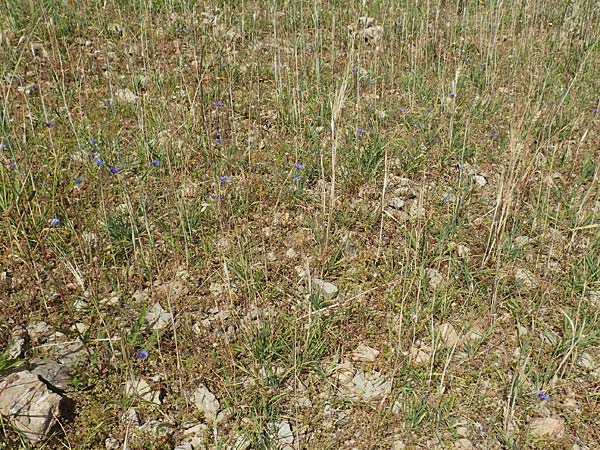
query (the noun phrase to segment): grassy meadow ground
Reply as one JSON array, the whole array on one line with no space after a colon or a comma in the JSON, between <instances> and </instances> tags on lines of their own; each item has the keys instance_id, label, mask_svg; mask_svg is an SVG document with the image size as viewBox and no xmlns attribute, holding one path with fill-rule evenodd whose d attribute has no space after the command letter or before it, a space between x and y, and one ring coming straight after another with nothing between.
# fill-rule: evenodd
<instances>
[{"instance_id":1,"label":"grassy meadow ground","mask_svg":"<svg viewBox=\"0 0 600 450\"><path fill-rule=\"evenodd\" d=\"M289 422L296 449L600 449L600 113L600 9L594 1L289 1L189 2L178 0L85 0L3 1L0 5L0 216L0 352L9 345L12 330L42 320L66 333L77 323L89 354L77 372L76 413L42 449L103 449L108 438L121 449L174 449L189 424L206 423L209 431L201 438L206 449L283 449L272 433L273 423ZM391 387L374 401L343 393L342 370L381 374ZM217 421L210 421L190 403L189 391L202 382L226 410ZM166 394L160 406L125 394L124 384L133 375L150 380ZM132 432L122 417L134 405L144 420L159 419L173 426L168 433ZM157 301L174 317L166 329L156 332L144 326L145 313ZM31 447L0 418L0 449ZM331 300L314 293L314 278L332 282L340 291ZM554 418L561 428L547 433L533 430L544 418ZM374 358L355 356L361 343L381 352ZM44 346L33 346L25 359L43 354ZM135 359L136 349L148 349L148 359Z\"/></svg>"}]
</instances>

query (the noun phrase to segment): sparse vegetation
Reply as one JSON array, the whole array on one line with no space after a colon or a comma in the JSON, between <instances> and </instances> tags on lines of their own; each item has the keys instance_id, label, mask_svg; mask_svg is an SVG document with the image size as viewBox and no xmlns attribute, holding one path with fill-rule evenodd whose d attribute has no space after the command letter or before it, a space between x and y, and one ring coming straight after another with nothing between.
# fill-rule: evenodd
<instances>
[{"instance_id":1,"label":"sparse vegetation","mask_svg":"<svg viewBox=\"0 0 600 450\"><path fill-rule=\"evenodd\" d=\"M600 449L598 386L600 382L600 6L594 1L361 1L190 2L181 0L5 1L0 4L0 218L0 373L66 349L77 357L73 377L75 410L39 448L96 449L100 448L171 449L186 441L194 449L470 449ZM5 416L0 419L0 449L34 448ZM13 337L25 327L31 344L15 354ZM191 393L200 383L206 390L193 401ZM199 424L193 445L188 430Z\"/></svg>"}]
</instances>

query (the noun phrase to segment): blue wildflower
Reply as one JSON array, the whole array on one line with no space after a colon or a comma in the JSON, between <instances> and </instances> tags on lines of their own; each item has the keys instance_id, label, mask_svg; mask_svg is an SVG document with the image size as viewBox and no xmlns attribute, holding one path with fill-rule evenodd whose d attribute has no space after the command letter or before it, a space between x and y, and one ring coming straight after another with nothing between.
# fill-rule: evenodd
<instances>
[{"instance_id":1,"label":"blue wildflower","mask_svg":"<svg viewBox=\"0 0 600 450\"><path fill-rule=\"evenodd\" d=\"M149 351L145 349L137 349L134 357L138 360L146 360L149 356Z\"/></svg>"},{"instance_id":2,"label":"blue wildflower","mask_svg":"<svg viewBox=\"0 0 600 450\"><path fill-rule=\"evenodd\" d=\"M399 107L398 109L397 107L397 112L400 113L404 113L405 111L405 109L401 107Z\"/></svg>"},{"instance_id":3,"label":"blue wildflower","mask_svg":"<svg viewBox=\"0 0 600 450\"><path fill-rule=\"evenodd\" d=\"M45 122L44 120L44 125L48 127L51 127L55 126L55 122L54 121L46 120Z\"/></svg>"},{"instance_id":4,"label":"blue wildflower","mask_svg":"<svg viewBox=\"0 0 600 450\"><path fill-rule=\"evenodd\" d=\"M97 139L92 137L92 138L89 139L89 143L93 145L96 144L97 144Z\"/></svg>"},{"instance_id":5,"label":"blue wildflower","mask_svg":"<svg viewBox=\"0 0 600 450\"><path fill-rule=\"evenodd\" d=\"M592 109L592 113L595 115L598 115L599 111L599 108L596 107Z\"/></svg>"},{"instance_id":6,"label":"blue wildflower","mask_svg":"<svg viewBox=\"0 0 600 450\"><path fill-rule=\"evenodd\" d=\"M223 176L219 176L219 179L222 184L228 183L231 182L232 177L229 175L225 175Z\"/></svg>"},{"instance_id":7,"label":"blue wildflower","mask_svg":"<svg viewBox=\"0 0 600 450\"><path fill-rule=\"evenodd\" d=\"M293 178L297 180L300 180L302 178L301 175L297 174L293 174L292 177Z\"/></svg>"},{"instance_id":8,"label":"blue wildflower","mask_svg":"<svg viewBox=\"0 0 600 450\"><path fill-rule=\"evenodd\" d=\"M79 185L83 183L84 181L84 179L79 177L75 177L73 180L73 182L77 185Z\"/></svg>"},{"instance_id":9,"label":"blue wildflower","mask_svg":"<svg viewBox=\"0 0 600 450\"><path fill-rule=\"evenodd\" d=\"M494 138L498 136L498 132L494 130L490 132L490 136L493 138Z\"/></svg>"},{"instance_id":10,"label":"blue wildflower","mask_svg":"<svg viewBox=\"0 0 600 450\"><path fill-rule=\"evenodd\" d=\"M223 142L223 138L219 136L218 135L215 139L215 143L217 144L221 144Z\"/></svg>"},{"instance_id":11,"label":"blue wildflower","mask_svg":"<svg viewBox=\"0 0 600 450\"><path fill-rule=\"evenodd\" d=\"M357 73L359 70L359 68L358 67L354 67L351 69L353 73Z\"/></svg>"},{"instance_id":12,"label":"blue wildflower","mask_svg":"<svg viewBox=\"0 0 600 450\"><path fill-rule=\"evenodd\" d=\"M104 160L100 158L101 157L97 154L94 154L94 163L98 166L103 166L106 164Z\"/></svg>"},{"instance_id":13,"label":"blue wildflower","mask_svg":"<svg viewBox=\"0 0 600 450\"><path fill-rule=\"evenodd\" d=\"M222 107L223 105L224 104L220 101L215 101L213 104L214 106L218 108L218 107Z\"/></svg>"},{"instance_id":14,"label":"blue wildflower","mask_svg":"<svg viewBox=\"0 0 600 450\"><path fill-rule=\"evenodd\" d=\"M457 95L456 92L451 92L449 95L450 98L456 98Z\"/></svg>"},{"instance_id":15,"label":"blue wildflower","mask_svg":"<svg viewBox=\"0 0 600 450\"><path fill-rule=\"evenodd\" d=\"M367 132L366 130L362 128L358 128L357 131L358 136L364 136Z\"/></svg>"},{"instance_id":16,"label":"blue wildflower","mask_svg":"<svg viewBox=\"0 0 600 450\"><path fill-rule=\"evenodd\" d=\"M120 169L115 166L111 166L110 165L109 170L112 174L118 174L120 171Z\"/></svg>"},{"instance_id":17,"label":"blue wildflower","mask_svg":"<svg viewBox=\"0 0 600 450\"><path fill-rule=\"evenodd\" d=\"M58 226L61 222L59 218L55 217L56 218L52 218L49 223L50 223L50 226L54 227Z\"/></svg>"},{"instance_id":18,"label":"blue wildflower","mask_svg":"<svg viewBox=\"0 0 600 450\"><path fill-rule=\"evenodd\" d=\"M295 169L300 170L304 169L304 166L300 163L295 163L295 166L294 164Z\"/></svg>"},{"instance_id":19,"label":"blue wildflower","mask_svg":"<svg viewBox=\"0 0 600 450\"><path fill-rule=\"evenodd\" d=\"M547 401L550 399L550 395L541 390L538 390L536 394L536 395L540 401Z\"/></svg>"},{"instance_id":20,"label":"blue wildflower","mask_svg":"<svg viewBox=\"0 0 600 450\"><path fill-rule=\"evenodd\" d=\"M430 112L431 114L433 110L431 108L427 108L426 111L426 113L430 114Z\"/></svg>"},{"instance_id":21,"label":"blue wildflower","mask_svg":"<svg viewBox=\"0 0 600 450\"><path fill-rule=\"evenodd\" d=\"M9 163L9 167L12 169L15 169L17 166L16 162L12 161Z\"/></svg>"},{"instance_id":22,"label":"blue wildflower","mask_svg":"<svg viewBox=\"0 0 600 450\"><path fill-rule=\"evenodd\" d=\"M160 161L157 159L153 159L155 160L152 160L149 164L154 167L158 167L160 165Z\"/></svg>"}]
</instances>

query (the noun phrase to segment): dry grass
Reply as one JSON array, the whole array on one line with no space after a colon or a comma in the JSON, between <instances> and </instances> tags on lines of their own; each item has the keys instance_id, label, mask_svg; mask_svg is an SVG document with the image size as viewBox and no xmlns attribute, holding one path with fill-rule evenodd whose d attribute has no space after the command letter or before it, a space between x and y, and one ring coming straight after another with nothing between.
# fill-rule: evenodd
<instances>
[{"instance_id":1,"label":"dry grass","mask_svg":"<svg viewBox=\"0 0 600 450\"><path fill-rule=\"evenodd\" d=\"M274 421L288 420L294 434L294 449L389 448L398 440L410 448L453 448L461 437L481 449L598 448L599 304L593 293L600 290L599 97L599 11L594 2L420 2L403 5L386 1L348 3L294 2L191 3L175 1L4 2L0 7L1 114L0 119L0 348L7 346L11 330L42 319L62 330L83 322L89 357L77 374L86 389L76 392L77 414L45 448L103 448L108 436L131 448L174 448L188 423L205 421L189 402L189 389L203 382L230 412L205 438L206 448L230 448L238 436L246 436L252 449L278 448L267 432ZM355 401L341 394L333 372L362 342L381 351L375 362L353 362L354 367L385 374L392 390L376 402ZM124 383L134 375L152 380L168 394L160 407L125 396ZM121 416L134 404L145 420L160 418L174 427L167 436L140 435L125 426ZM164 333L152 333L136 325L156 300L175 317ZM563 436L535 437L528 431L531 420L542 415L565 419ZM312 278L323 278L339 287L339 295L328 302L308 293ZM0 448L27 448L3 420ZM442 324L452 324L461 340L452 343L439 331ZM149 360L134 361L135 349L148 348ZM405 202L402 209L387 206L394 196ZM201 323L225 309L230 317ZM538 389L551 394L547 403L535 397ZM26 356L42 355L45 347L34 347ZM428 268L441 274L438 286ZM375 18L365 28L359 17Z\"/></svg>"}]
</instances>

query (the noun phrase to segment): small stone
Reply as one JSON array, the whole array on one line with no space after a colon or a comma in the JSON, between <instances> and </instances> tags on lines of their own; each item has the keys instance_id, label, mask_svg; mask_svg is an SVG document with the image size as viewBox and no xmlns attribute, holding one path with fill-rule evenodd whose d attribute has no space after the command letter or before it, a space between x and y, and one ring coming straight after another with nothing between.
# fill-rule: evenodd
<instances>
[{"instance_id":1,"label":"small stone","mask_svg":"<svg viewBox=\"0 0 600 450\"><path fill-rule=\"evenodd\" d=\"M392 450L402 450L406 449L406 446L402 440L395 440L393 441Z\"/></svg>"},{"instance_id":2,"label":"small stone","mask_svg":"<svg viewBox=\"0 0 600 450\"><path fill-rule=\"evenodd\" d=\"M517 333L520 338L527 336L529 334L529 330L525 327L519 324L517 327Z\"/></svg>"},{"instance_id":3,"label":"small stone","mask_svg":"<svg viewBox=\"0 0 600 450\"><path fill-rule=\"evenodd\" d=\"M277 448L283 450L293 450L292 444L294 443L294 436L292 432L291 427L288 421L284 420L280 420L270 424L271 432L274 436L274 440L278 443Z\"/></svg>"},{"instance_id":4,"label":"small stone","mask_svg":"<svg viewBox=\"0 0 600 450\"><path fill-rule=\"evenodd\" d=\"M125 102L126 103L135 103L139 98L140 97L133 93L130 89L126 88L124 89L119 89L115 92L115 96L121 101Z\"/></svg>"},{"instance_id":5,"label":"small stone","mask_svg":"<svg viewBox=\"0 0 600 450\"><path fill-rule=\"evenodd\" d=\"M309 398L305 397L298 397L293 400L294 405L300 408L310 408L314 405L313 404Z\"/></svg>"},{"instance_id":6,"label":"small stone","mask_svg":"<svg viewBox=\"0 0 600 450\"><path fill-rule=\"evenodd\" d=\"M80 311L87 309L89 306L89 305L85 300L81 299L77 299L73 304L74 309Z\"/></svg>"},{"instance_id":7,"label":"small stone","mask_svg":"<svg viewBox=\"0 0 600 450\"><path fill-rule=\"evenodd\" d=\"M530 433L535 436L540 437L547 436L556 437L560 437L564 434L565 430L565 424L563 419L558 417L545 417L543 418L535 418L531 421L530 426Z\"/></svg>"},{"instance_id":8,"label":"small stone","mask_svg":"<svg viewBox=\"0 0 600 450\"><path fill-rule=\"evenodd\" d=\"M208 389L204 384L200 384L191 394L191 400L198 409L203 412L207 420L211 422L215 420L220 407L220 404L215 395L211 392Z\"/></svg>"},{"instance_id":9,"label":"small stone","mask_svg":"<svg viewBox=\"0 0 600 450\"><path fill-rule=\"evenodd\" d=\"M374 362L380 352L377 350L362 343L357 347L352 354L352 358L354 361L365 362Z\"/></svg>"},{"instance_id":10,"label":"small stone","mask_svg":"<svg viewBox=\"0 0 600 450\"><path fill-rule=\"evenodd\" d=\"M439 326L438 329L441 339L446 346L451 348L457 346L460 342L460 338L453 325L449 323L444 323Z\"/></svg>"},{"instance_id":11,"label":"small stone","mask_svg":"<svg viewBox=\"0 0 600 450\"><path fill-rule=\"evenodd\" d=\"M155 435L163 436L168 435L173 431L173 425L159 420L154 419L150 420L139 427L139 430L147 433L151 433Z\"/></svg>"},{"instance_id":12,"label":"small stone","mask_svg":"<svg viewBox=\"0 0 600 450\"><path fill-rule=\"evenodd\" d=\"M531 242L531 238L527 237L529 236L521 235L523 236L519 236L514 239L514 243L516 247L521 248L525 247L527 245Z\"/></svg>"},{"instance_id":13,"label":"small stone","mask_svg":"<svg viewBox=\"0 0 600 450\"><path fill-rule=\"evenodd\" d=\"M443 281L443 277L441 273L437 270L432 268L426 268L425 271L429 284L431 288L435 289L441 285Z\"/></svg>"},{"instance_id":14,"label":"small stone","mask_svg":"<svg viewBox=\"0 0 600 450\"><path fill-rule=\"evenodd\" d=\"M472 442L468 439L464 438L461 438L454 442L453 449L458 450L470 450L475 449L475 447Z\"/></svg>"},{"instance_id":15,"label":"small stone","mask_svg":"<svg viewBox=\"0 0 600 450\"><path fill-rule=\"evenodd\" d=\"M7 351L7 355L8 359L17 359L23 356L28 346L28 337L27 330L20 328L13 331Z\"/></svg>"},{"instance_id":16,"label":"small stone","mask_svg":"<svg viewBox=\"0 0 600 450\"><path fill-rule=\"evenodd\" d=\"M593 358L589 353L585 352L586 353L581 354L577 360L577 365L589 371L593 371L597 366L597 365Z\"/></svg>"},{"instance_id":17,"label":"small stone","mask_svg":"<svg viewBox=\"0 0 600 450\"><path fill-rule=\"evenodd\" d=\"M46 384L38 378L38 375L26 370L21 370L8 375L0 383L0 414L8 417L13 427L22 434L28 441L33 443L38 442L48 436L60 418L65 413L69 403L68 399L50 390Z\"/></svg>"},{"instance_id":18,"label":"small stone","mask_svg":"<svg viewBox=\"0 0 600 450\"><path fill-rule=\"evenodd\" d=\"M418 366L428 365L431 360L431 348L428 346L418 347L420 346L413 345L409 351L409 355L412 361Z\"/></svg>"},{"instance_id":19,"label":"small stone","mask_svg":"<svg viewBox=\"0 0 600 450\"><path fill-rule=\"evenodd\" d=\"M37 344L42 342L50 336L54 331L54 329L44 321L39 321L31 323L27 327L27 332L33 343Z\"/></svg>"},{"instance_id":20,"label":"small stone","mask_svg":"<svg viewBox=\"0 0 600 450\"><path fill-rule=\"evenodd\" d=\"M141 378L131 380L127 381L125 387L125 396L137 396L145 400L158 405L162 403L161 399L161 395L160 391L153 391L150 386L145 380Z\"/></svg>"},{"instance_id":21,"label":"small stone","mask_svg":"<svg viewBox=\"0 0 600 450\"><path fill-rule=\"evenodd\" d=\"M392 197L388 202L388 206L394 209L399 210L403 209L404 205L405 205L405 201L398 197Z\"/></svg>"},{"instance_id":22,"label":"small stone","mask_svg":"<svg viewBox=\"0 0 600 450\"><path fill-rule=\"evenodd\" d=\"M105 441L105 449L108 450L121 450L122 446L120 442L116 439L112 437L108 437Z\"/></svg>"},{"instance_id":23,"label":"small stone","mask_svg":"<svg viewBox=\"0 0 600 450\"><path fill-rule=\"evenodd\" d=\"M517 268L514 274L515 280L519 283L524 287L528 289L534 289L538 287L535 276L531 272L526 269L521 268Z\"/></svg>"},{"instance_id":24,"label":"small stone","mask_svg":"<svg viewBox=\"0 0 600 450\"><path fill-rule=\"evenodd\" d=\"M323 280L316 278L312 278L311 282L312 284L312 291L318 295L322 296L326 300L331 300L336 296L338 292L338 288L333 284Z\"/></svg>"},{"instance_id":25,"label":"small stone","mask_svg":"<svg viewBox=\"0 0 600 450\"><path fill-rule=\"evenodd\" d=\"M141 422L137 411L135 407L130 407L125 413L122 417L123 422L128 425L132 427L136 428L140 427Z\"/></svg>"},{"instance_id":26,"label":"small stone","mask_svg":"<svg viewBox=\"0 0 600 450\"><path fill-rule=\"evenodd\" d=\"M455 429L457 435L463 438L466 438L469 434L468 428L465 426L460 426Z\"/></svg>"},{"instance_id":27,"label":"small stone","mask_svg":"<svg viewBox=\"0 0 600 450\"><path fill-rule=\"evenodd\" d=\"M356 245L349 241L347 242L346 242L343 248L343 255L348 258L354 258L358 256L358 250L356 246Z\"/></svg>"},{"instance_id":28,"label":"small stone","mask_svg":"<svg viewBox=\"0 0 600 450\"><path fill-rule=\"evenodd\" d=\"M465 245L461 244L458 244L456 247L456 251L458 256L462 258L467 258L470 254L470 248Z\"/></svg>"},{"instance_id":29,"label":"small stone","mask_svg":"<svg viewBox=\"0 0 600 450\"><path fill-rule=\"evenodd\" d=\"M551 330L546 330L542 332L541 333L541 338L543 343L546 344L550 345L555 346L560 342L561 338L559 334Z\"/></svg>"},{"instance_id":30,"label":"small stone","mask_svg":"<svg viewBox=\"0 0 600 450\"><path fill-rule=\"evenodd\" d=\"M191 426L187 425L186 424L187 428L183 432L183 441L173 450L199 450L204 449L202 443L209 433L209 429L207 425L202 423L199 423Z\"/></svg>"},{"instance_id":31,"label":"small stone","mask_svg":"<svg viewBox=\"0 0 600 450\"><path fill-rule=\"evenodd\" d=\"M160 304L157 301L147 312L145 318L146 323L148 327L155 331L162 330L166 328L171 324L172 320L172 314L164 310Z\"/></svg>"},{"instance_id":32,"label":"small stone","mask_svg":"<svg viewBox=\"0 0 600 450\"><path fill-rule=\"evenodd\" d=\"M481 175L475 175L473 178L474 181L477 187L482 188L487 185L487 181L485 177Z\"/></svg>"},{"instance_id":33,"label":"small stone","mask_svg":"<svg viewBox=\"0 0 600 450\"><path fill-rule=\"evenodd\" d=\"M172 450L195 450L195 446L190 442L183 442L179 444Z\"/></svg>"},{"instance_id":34,"label":"small stone","mask_svg":"<svg viewBox=\"0 0 600 450\"><path fill-rule=\"evenodd\" d=\"M56 389L66 392L73 392L75 389L71 383L72 379L72 372L68 367L53 360L33 358L29 363L32 365L31 372L36 375Z\"/></svg>"}]
</instances>

